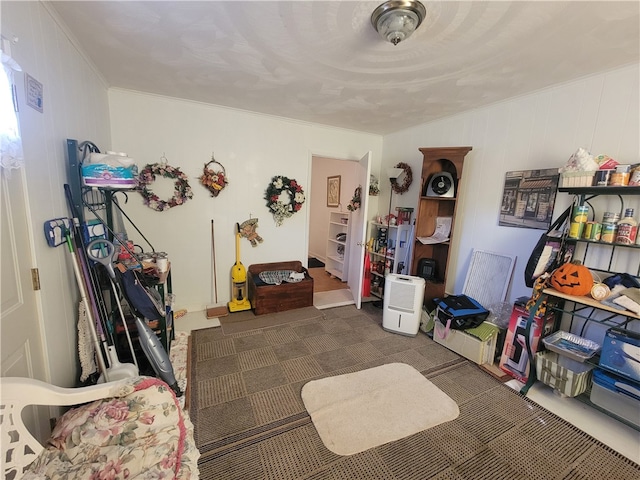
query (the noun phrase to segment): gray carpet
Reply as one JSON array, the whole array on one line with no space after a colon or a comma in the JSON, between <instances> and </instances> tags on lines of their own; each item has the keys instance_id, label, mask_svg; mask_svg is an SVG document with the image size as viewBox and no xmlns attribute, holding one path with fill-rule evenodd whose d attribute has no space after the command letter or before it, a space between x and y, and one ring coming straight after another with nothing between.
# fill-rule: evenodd
<instances>
[{"instance_id":1,"label":"gray carpet","mask_svg":"<svg viewBox=\"0 0 640 480\"><path fill-rule=\"evenodd\" d=\"M364 479L404 480L445 479L453 480L588 479L640 479L640 467L603 444L505 386L466 360L421 334L414 339L382 331L380 310L366 304L360 312L352 306L323 310L323 316L235 334L225 334L219 327L192 332L190 383L191 387L190 412L195 428L195 439L201 453L199 465L201 479L231 480ZM460 415L457 419L410 436L351 456L337 456L324 446L304 408L300 395L301 387L310 380L357 371L392 362L408 363L459 404Z\"/></svg>"},{"instance_id":2,"label":"gray carpet","mask_svg":"<svg viewBox=\"0 0 640 480\"><path fill-rule=\"evenodd\" d=\"M269 314L255 315L252 310L232 313L225 317L219 319L225 335L240 333L252 330L276 326L299 321L324 318L322 312L314 306L311 306L287 311Z\"/></svg>"}]
</instances>

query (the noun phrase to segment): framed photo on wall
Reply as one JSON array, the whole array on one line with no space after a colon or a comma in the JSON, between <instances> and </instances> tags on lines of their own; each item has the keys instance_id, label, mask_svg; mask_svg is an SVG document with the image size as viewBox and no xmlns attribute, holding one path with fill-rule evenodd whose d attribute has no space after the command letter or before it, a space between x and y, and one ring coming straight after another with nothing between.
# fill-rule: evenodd
<instances>
[{"instance_id":1,"label":"framed photo on wall","mask_svg":"<svg viewBox=\"0 0 640 480\"><path fill-rule=\"evenodd\" d=\"M338 207L340 203L341 176L331 176L327 178L327 207Z\"/></svg>"},{"instance_id":2,"label":"framed photo on wall","mask_svg":"<svg viewBox=\"0 0 640 480\"><path fill-rule=\"evenodd\" d=\"M499 217L499 225L524 228L542 229L546 230L551 226L555 197L559 179L558 168L549 169L506 172L501 210Z\"/></svg>"}]
</instances>

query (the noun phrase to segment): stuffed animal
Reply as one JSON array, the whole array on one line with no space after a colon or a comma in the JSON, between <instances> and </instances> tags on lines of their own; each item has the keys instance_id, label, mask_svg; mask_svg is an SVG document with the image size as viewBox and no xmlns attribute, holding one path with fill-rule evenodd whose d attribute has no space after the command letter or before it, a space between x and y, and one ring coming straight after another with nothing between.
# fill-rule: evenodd
<instances>
[{"instance_id":1,"label":"stuffed animal","mask_svg":"<svg viewBox=\"0 0 640 480\"><path fill-rule=\"evenodd\" d=\"M253 218L243 222L240 226L240 235L243 237L248 239L253 247L256 247L258 243L262 243L263 239L256 231L258 220L257 218Z\"/></svg>"}]
</instances>

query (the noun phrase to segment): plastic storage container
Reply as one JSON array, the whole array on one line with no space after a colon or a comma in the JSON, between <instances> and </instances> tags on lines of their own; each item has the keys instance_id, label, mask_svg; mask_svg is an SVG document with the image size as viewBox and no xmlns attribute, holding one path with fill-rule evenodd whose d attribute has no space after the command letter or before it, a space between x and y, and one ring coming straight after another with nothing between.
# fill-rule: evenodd
<instances>
[{"instance_id":1,"label":"plastic storage container","mask_svg":"<svg viewBox=\"0 0 640 480\"><path fill-rule=\"evenodd\" d=\"M640 428L640 386L636 383L621 378L605 372L596 368L593 372L593 383L590 398L592 403Z\"/></svg>"},{"instance_id":2,"label":"plastic storage container","mask_svg":"<svg viewBox=\"0 0 640 480\"><path fill-rule=\"evenodd\" d=\"M496 334L484 341L476 337L461 330L449 330L447 333L445 327L440 321L436 320L434 326L434 331L433 340L464 357L480 365L493 363L498 335L499 330L496 326Z\"/></svg>"}]
</instances>

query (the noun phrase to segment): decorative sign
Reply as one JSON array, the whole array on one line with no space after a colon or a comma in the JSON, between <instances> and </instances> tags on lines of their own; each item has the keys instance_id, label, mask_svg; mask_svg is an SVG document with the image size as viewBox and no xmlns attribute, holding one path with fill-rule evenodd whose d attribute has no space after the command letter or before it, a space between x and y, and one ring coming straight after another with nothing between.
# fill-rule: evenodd
<instances>
[{"instance_id":1,"label":"decorative sign","mask_svg":"<svg viewBox=\"0 0 640 480\"><path fill-rule=\"evenodd\" d=\"M35 79L28 74L25 74L25 87L26 103L33 108L41 113L43 112L43 85Z\"/></svg>"}]
</instances>

